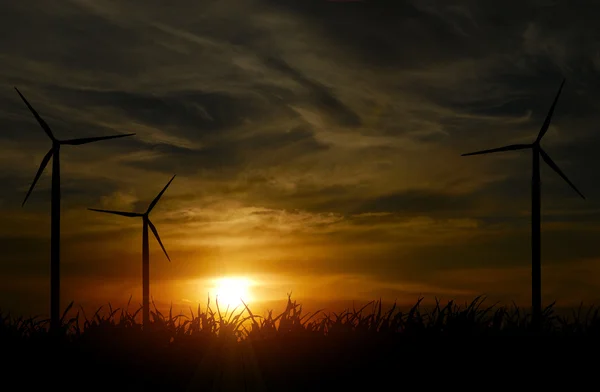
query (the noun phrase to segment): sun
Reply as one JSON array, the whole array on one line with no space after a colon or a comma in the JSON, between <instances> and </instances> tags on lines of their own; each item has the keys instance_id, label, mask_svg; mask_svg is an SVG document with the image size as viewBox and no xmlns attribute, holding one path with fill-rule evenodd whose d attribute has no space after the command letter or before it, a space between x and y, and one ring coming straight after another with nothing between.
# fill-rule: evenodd
<instances>
[{"instance_id":1,"label":"sun","mask_svg":"<svg viewBox=\"0 0 600 392\"><path fill-rule=\"evenodd\" d=\"M229 307L230 309L239 306L243 306L242 300L247 303L251 300L250 287L252 283L250 279L242 277L224 277L214 280L214 286L211 291L211 294L215 296L219 304L219 307L224 308Z\"/></svg>"}]
</instances>

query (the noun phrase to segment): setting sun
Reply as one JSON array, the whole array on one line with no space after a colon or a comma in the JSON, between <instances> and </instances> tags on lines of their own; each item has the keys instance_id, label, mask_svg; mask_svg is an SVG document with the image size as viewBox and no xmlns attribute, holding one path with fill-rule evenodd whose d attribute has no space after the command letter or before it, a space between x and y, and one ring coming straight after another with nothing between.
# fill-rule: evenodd
<instances>
[{"instance_id":1,"label":"setting sun","mask_svg":"<svg viewBox=\"0 0 600 392\"><path fill-rule=\"evenodd\" d=\"M242 277L225 277L214 280L214 285L210 293L215 296L220 306L226 307L228 306L231 308L242 305L242 300L247 303L251 300L250 286L252 285L252 281L250 279Z\"/></svg>"}]
</instances>

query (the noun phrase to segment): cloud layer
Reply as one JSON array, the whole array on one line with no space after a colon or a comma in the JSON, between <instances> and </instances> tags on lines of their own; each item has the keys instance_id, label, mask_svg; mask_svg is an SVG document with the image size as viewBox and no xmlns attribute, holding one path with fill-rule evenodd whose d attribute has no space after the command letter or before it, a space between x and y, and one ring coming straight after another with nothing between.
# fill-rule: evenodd
<instances>
[{"instance_id":1,"label":"cloud layer","mask_svg":"<svg viewBox=\"0 0 600 392\"><path fill-rule=\"evenodd\" d=\"M600 31L594 18L600 7L583 1L508 1L494 5L473 1L438 2L421 0L347 2L262 0L178 1L176 6L159 1L68 0L53 4L39 0L3 5L0 15L1 80L0 119L2 123L0 163L3 255L0 264L1 279L14 282L2 297L29 292L32 278L43 281L48 272L50 171L49 167L24 208L19 207L41 159L51 144L14 91L16 85L62 139L134 132L136 137L62 149L63 275L74 292L86 282L126 280L130 291L138 290L141 221L87 212L88 207L143 211L172 175L178 176L153 213L153 219L174 262L168 265L156 243L151 243L153 280L190 279L221 274L270 274L295 277L292 285L313 298L317 291L343 297L489 294L493 297L528 302L530 158L526 152L463 158L460 153L534 140L563 77L567 80L543 147L588 198L583 202L554 172L543 166L543 249L545 300L594 301L600 294L600 287L588 278L596 273L600 188L597 184L600 108ZM351 276L363 282L360 291L332 284L325 290L309 289L309 276ZM46 301L42 289L35 301Z\"/></svg>"}]
</instances>

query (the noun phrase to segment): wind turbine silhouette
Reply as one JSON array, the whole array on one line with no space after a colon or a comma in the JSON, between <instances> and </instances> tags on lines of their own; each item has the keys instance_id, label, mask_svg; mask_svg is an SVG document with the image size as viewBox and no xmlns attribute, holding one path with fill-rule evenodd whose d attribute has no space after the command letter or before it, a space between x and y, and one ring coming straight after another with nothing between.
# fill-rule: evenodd
<instances>
[{"instance_id":1,"label":"wind turbine silhouette","mask_svg":"<svg viewBox=\"0 0 600 392\"><path fill-rule=\"evenodd\" d=\"M51 322L50 326L51 330L57 330L60 326L60 200L61 196L60 187L60 162L59 155L61 145L80 145L98 141L125 137L135 135L135 133L109 136L84 138L65 140L60 140L55 137L48 125L40 116L16 87L14 88L52 142L52 146L43 159L22 204L23 207L50 159L53 158L52 167L51 208L51 295L50 314Z\"/></svg>"},{"instance_id":2,"label":"wind turbine silhouette","mask_svg":"<svg viewBox=\"0 0 600 392\"><path fill-rule=\"evenodd\" d=\"M128 217L142 217L143 223L142 255L143 269L143 326L146 327L149 325L149 254L148 231L148 226L149 226L169 261L171 261L155 227L148 217L150 213L175 177L175 174L162 190L150 204L146 212L142 214L142 213L127 212L107 210L87 208L92 211L107 213Z\"/></svg>"},{"instance_id":3,"label":"wind turbine silhouette","mask_svg":"<svg viewBox=\"0 0 600 392\"><path fill-rule=\"evenodd\" d=\"M531 216L532 271L532 326L535 331L540 331L542 310L541 309L541 231L540 227L541 215L541 192L540 169L540 157L561 177L584 199L583 195L567 177L545 151L541 147L540 142L548 130L553 113L566 79L563 79L557 94L535 141L530 144L520 144L512 145L486 150L464 154L461 156L477 155L498 152L528 149L531 149L533 154L532 171L532 182L531 203L532 207Z\"/></svg>"}]
</instances>

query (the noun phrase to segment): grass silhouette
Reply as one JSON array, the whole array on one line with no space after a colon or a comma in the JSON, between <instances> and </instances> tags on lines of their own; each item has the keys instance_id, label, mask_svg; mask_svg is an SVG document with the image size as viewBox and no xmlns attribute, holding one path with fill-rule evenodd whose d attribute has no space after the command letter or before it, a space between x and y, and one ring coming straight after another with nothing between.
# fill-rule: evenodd
<instances>
[{"instance_id":1,"label":"grass silhouette","mask_svg":"<svg viewBox=\"0 0 600 392\"><path fill-rule=\"evenodd\" d=\"M65 310L61 319L61 333L58 338L63 342L74 342L92 335L124 331L168 336L171 343L201 337L228 339L238 342L270 339L285 336L376 336L439 335L444 336L457 334L480 335L530 335L531 317L514 304L510 307L493 305L483 307L486 297L478 296L472 302L461 305L452 300L443 306L438 299L430 310L422 306L423 297L408 311L400 310L395 302L389 309L384 310L382 300L372 301L358 309L347 309L341 312L326 313L321 310L310 313L303 312L302 306L288 296L286 310L275 316L272 310L267 311L265 316L255 315L247 305L233 309L222 309L216 300L213 310L210 299L204 308L199 304L196 311L190 308L188 314L173 315L171 306L168 315L161 313L153 302L154 310L150 312L151 322L148 329L143 331L139 315L144 307L129 311L130 303L124 308L113 309L110 303L105 307L101 307L89 318L83 309L68 319L67 314L73 310L73 301ZM547 335L600 334L600 307L591 307L584 309L582 305L569 316L555 314L554 303L543 310L543 332ZM16 317L0 312L0 339L25 342L34 339L54 339L48 333L49 319Z\"/></svg>"},{"instance_id":2,"label":"grass silhouette","mask_svg":"<svg viewBox=\"0 0 600 392\"><path fill-rule=\"evenodd\" d=\"M454 349L468 350L465 339L471 337L532 336L530 316L516 307L484 306L485 298L477 297L470 304L460 305L452 301L444 305L438 301L430 310L422 307L422 297L410 310L402 311L395 304L386 310L380 300L371 302L359 309L349 309L340 313L303 312L302 306L288 297L286 309L276 316L271 310L259 317L247 306L232 310L222 309L218 304L190 309L189 314L163 314L154 306L149 327L144 330L140 317L141 310L114 309L109 305L88 316L82 309L75 313L71 303L62 316L60 335L49 334L49 320L0 315L0 344L5 358L12 358L5 374L16 374L24 370L29 374L46 374L57 383L65 382L58 374L68 372L70 378L79 377L104 390L119 380L119 390L142 390L161 388L172 390L210 390L214 386L241 378L244 387L232 387L228 390L315 390L314 383L341 386L344 382L353 385L368 374L420 367L421 361L431 360L431 352L421 345L432 345L434 341L440 351L446 344L436 337L458 337L460 342ZM542 319L543 333L548 336L600 336L599 308L579 308L569 317L556 315L552 305L545 309ZM56 363L44 361L51 349L57 355ZM485 355L495 356L493 349L487 354L478 355L477 362ZM106 379L98 380L100 374L111 375ZM49 380L44 378L41 386L47 387ZM262 387L248 388L251 382ZM63 370L50 370L55 365Z\"/></svg>"}]
</instances>

